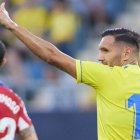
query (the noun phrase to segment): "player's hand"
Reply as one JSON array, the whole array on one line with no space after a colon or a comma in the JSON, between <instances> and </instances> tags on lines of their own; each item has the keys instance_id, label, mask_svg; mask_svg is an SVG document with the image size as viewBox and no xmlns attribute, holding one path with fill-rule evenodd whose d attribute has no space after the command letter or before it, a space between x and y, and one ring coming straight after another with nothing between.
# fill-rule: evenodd
<instances>
[{"instance_id":1,"label":"player's hand","mask_svg":"<svg viewBox=\"0 0 140 140\"><path fill-rule=\"evenodd\" d=\"M3 2L0 6L0 24L4 26L5 28L9 29L12 27L10 26L16 25L10 18L8 13L6 9L5 8L5 3Z\"/></svg>"}]
</instances>

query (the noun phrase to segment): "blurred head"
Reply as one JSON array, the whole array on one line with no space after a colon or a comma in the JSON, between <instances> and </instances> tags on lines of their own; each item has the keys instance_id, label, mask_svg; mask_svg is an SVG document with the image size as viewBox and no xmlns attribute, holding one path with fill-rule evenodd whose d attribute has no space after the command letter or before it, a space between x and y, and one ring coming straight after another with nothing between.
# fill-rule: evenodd
<instances>
[{"instance_id":1,"label":"blurred head","mask_svg":"<svg viewBox=\"0 0 140 140\"><path fill-rule=\"evenodd\" d=\"M138 64L139 51L140 39L140 35L133 31L127 29L121 28L117 28L113 29L106 30L101 34L102 38L100 43L99 46L99 56L98 60L102 63L106 65L113 66L121 66L129 64Z\"/></svg>"},{"instance_id":2,"label":"blurred head","mask_svg":"<svg viewBox=\"0 0 140 140\"><path fill-rule=\"evenodd\" d=\"M5 54L6 52L6 48L3 42L1 40L0 43L0 66L4 65L6 62Z\"/></svg>"}]
</instances>

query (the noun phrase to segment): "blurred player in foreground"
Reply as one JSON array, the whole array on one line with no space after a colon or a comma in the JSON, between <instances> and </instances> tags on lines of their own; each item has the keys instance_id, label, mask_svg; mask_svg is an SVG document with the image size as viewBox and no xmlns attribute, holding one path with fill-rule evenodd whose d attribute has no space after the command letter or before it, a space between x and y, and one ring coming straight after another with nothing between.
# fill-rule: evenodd
<instances>
[{"instance_id":1,"label":"blurred player in foreground","mask_svg":"<svg viewBox=\"0 0 140 140\"><path fill-rule=\"evenodd\" d=\"M14 138L16 134L19 136L20 140L36 140L38 139L32 123L32 122L28 116L27 113L26 109L23 102L19 96L17 95L10 89L6 85L1 82L0 83L0 139L3 140L14 140ZM2 67L6 62L7 61L5 57L4 58L6 50L6 49L3 43L1 41L0 44L0 66Z\"/></svg>"},{"instance_id":2,"label":"blurred player in foreground","mask_svg":"<svg viewBox=\"0 0 140 140\"><path fill-rule=\"evenodd\" d=\"M96 89L97 103L98 127L98 140L132 140L140 139L140 69L138 65L139 52L140 40L140 36L136 33L130 30L122 28L113 29L107 30L102 34L102 38L99 44L99 60L102 64L97 63L89 61L83 61L77 60L59 51L54 45L49 42L42 39L34 35L25 29L21 27L11 20L6 10L3 2L0 7L0 22L3 26L9 30L23 42L32 52L45 61L51 64L64 71L76 79L78 83L83 83L87 84Z\"/></svg>"}]
</instances>

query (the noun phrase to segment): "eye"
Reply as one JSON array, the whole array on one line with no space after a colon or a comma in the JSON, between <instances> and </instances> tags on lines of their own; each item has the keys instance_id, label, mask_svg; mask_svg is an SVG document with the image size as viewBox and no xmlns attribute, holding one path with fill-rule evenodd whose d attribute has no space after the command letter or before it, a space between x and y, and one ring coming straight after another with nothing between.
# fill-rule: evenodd
<instances>
[{"instance_id":1,"label":"eye","mask_svg":"<svg viewBox=\"0 0 140 140\"><path fill-rule=\"evenodd\" d=\"M104 52L108 52L110 50L104 49Z\"/></svg>"},{"instance_id":2,"label":"eye","mask_svg":"<svg viewBox=\"0 0 140 140\"><path fill-rule=\"evenodd\" d=\"M101 48L101 51L104 52L109 52L109 50L105 48Z\"/></svg>"}]
</instances>

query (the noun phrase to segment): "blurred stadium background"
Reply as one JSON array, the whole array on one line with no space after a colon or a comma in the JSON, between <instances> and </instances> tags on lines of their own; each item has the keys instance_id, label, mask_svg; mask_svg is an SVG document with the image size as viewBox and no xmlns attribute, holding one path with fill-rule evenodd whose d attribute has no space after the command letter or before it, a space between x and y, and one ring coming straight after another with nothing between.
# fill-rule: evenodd
<instances>
[{"instance_id":1,"label":"blurred stadium background","mask_svg":"<svg viewBox=\"0 0 140 140\"><path fill-rule=\"evenodd\" d=\"M96 119L96 104L94 90L87 86L82 84L77 85L75 80L68 75L42 61L35 56L16 38L9 32L0 27L1 34L0 39L6 43L8 51L7 54L8 61L7 66L2 69L0 73L0 79L9 85L15 92L21 96L25 103L30 116L32 119L38 134L40 140L97 140ZM100 40L100 33L105 29L115 27L126 27L140 32L140 0L5 0L7 8L11 16L16 22L29 30L33 33L41 37L50 41L58 47L59 49L75 58L83 60L97 60L98 47L97 47Z\"/></svg>"}]
</instances>

